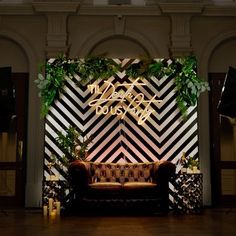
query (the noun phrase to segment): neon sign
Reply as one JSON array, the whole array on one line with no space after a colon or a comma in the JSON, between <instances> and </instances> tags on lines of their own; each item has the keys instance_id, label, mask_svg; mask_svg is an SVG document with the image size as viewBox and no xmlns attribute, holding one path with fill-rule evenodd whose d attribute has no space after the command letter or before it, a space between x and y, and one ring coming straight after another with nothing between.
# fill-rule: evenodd
<instances>
[{"instance_id":1,"label":"neon sign","mask_svg":"<svg viewBox=\"0 0 236 236\"><path fill-rule=\"evenodd\" d=\"M88 85L88 88L92 94L100 95L100 97L89 102L89 106L95 107L97 115L103 114L105 115L109 113L112 115L117 115L120 119L124 119L127 114L128 113L137 119L138 124L141 125L149 118L151 114L155 112L151 107L151 103L161 103L163 100L156 100L156 94L150 100L145 100L145 97L143 93L136 93L134 89L135 86L146 86L146 83L138 83L139 77L132 83L114 84L108 81L104 81L104 85L102 89L96 84L92 84Z\"/></svg>"}]
</instances>

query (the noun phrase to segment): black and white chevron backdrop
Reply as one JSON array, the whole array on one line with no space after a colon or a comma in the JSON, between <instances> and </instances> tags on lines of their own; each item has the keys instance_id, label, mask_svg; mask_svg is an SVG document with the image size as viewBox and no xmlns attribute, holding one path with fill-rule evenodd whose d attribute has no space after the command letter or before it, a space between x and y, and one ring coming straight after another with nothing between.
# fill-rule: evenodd
<instances>
[{"instance_id":1,"label":"black and white chevron backdrop","mask_svg":"<svg viewBox=\"0 0 236 236\"><path fill-rule=\"evenodd\" d=\"M76 81L80 79L77 75L72 78L68 78L62 94L58 100L51 106L50 111L45 120L45 149L44 176L47 178L50 174L59 175L61 180L66 179L66 167L60 164L60 159L63 155L62 151L58 148L55 139L59 130L63 132L70 126L74 126L83 131L83 137L95 136L93 142L89 147L89 155L87 160L91 161L108 162L142 162L164 160L169 160L176 164L181 157L183 152L192 156L198 155L198 135L197 112L196 107L189 108L189 117L186 122L182 121L180 112L177 106L175 98L176 98L174 78L165 76L160 79L154 77L150 80L141 79L147 86L134 86L133 90L134 96L139 93L143 93L146 100L150 99L156 94L156 98L163 101L160 103L152 103L151 108L156 111L140 126L134 116L128 112L123 120L115 115L108 114L102 115L97 115L94 108L87 105L90 101L99 97L100 95L91 93L87 86L80 88L76 85ZM131 59L113 60L121 65L121 70L107 80L115 84L132 83L133 80L126 75L125 70L129 64L137 62L137 60ZM57 155L59 161L49 169L50 156L53 154ZM100 88L104 88L104 80L96 81ZM124 91L126 86L120 86Z\"/></svg>"}]
</instances>

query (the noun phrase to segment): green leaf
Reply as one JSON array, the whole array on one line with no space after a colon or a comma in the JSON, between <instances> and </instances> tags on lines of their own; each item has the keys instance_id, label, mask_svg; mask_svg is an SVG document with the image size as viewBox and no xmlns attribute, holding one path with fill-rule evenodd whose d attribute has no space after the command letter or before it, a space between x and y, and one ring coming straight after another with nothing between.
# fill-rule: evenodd
<instances>
[{"instance_id":1,"label":"green leaf","mask_svg":"<svg viewBox=\"0 0 236 236\"><path fill-rule=\"evenodd\" d=\"M76 74L82 79L76 84L79 86L83 86L92 81L100 79L106 79L114 75L121 68L111 59L100 57L88 57L84 59L76 59L72 60L68 59L63 55L61 55L57 58L49 60L46 64L40 67L40 72L37 79L35 82L39 90L40 90L39 95L42 99L42 114L45 116L54 100L57 99L65 84L66 78L70 78ZM126 75L127 75L135 79L139 77L147 79L154 76L158 79L164 76L170 76L175 78L175 83L177 95L176 101L183 116L186 118L186 112L189 106L195 105L200 94L205 91L210 89L208 83L200 79L196 73L197 61L195 56L191 55L190 57L180 58L169 60L154 60L150 58L145 58L137 63L130 64L126 69ZM42 72L44 68L46 75L45 79Z\"/></svg>"}]
</instances>

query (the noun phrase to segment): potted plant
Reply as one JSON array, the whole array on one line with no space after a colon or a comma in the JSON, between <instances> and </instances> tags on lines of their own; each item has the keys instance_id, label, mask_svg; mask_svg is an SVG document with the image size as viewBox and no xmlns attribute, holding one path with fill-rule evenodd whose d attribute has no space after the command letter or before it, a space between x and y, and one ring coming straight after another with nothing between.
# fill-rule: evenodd
<instances>
[{"instance_id":1,"label":"potted plant","mask_svg":"<svg viewBox=\"0 0 236 236\"><path fill-rule=\"evenodd\" d=\"M79 131L74 127L70 126L66 131L66 134L60 131L58 132L58 136L56 139L57 143L59 147L63 152L64 153L63 160L64 163L67 164L76 160L81 160L85 161L88 155L87 151L88 147L88 145L92 142L93 138L92 136L83 138L82 137L80 129Z\"/></svg>"}]
</instances>

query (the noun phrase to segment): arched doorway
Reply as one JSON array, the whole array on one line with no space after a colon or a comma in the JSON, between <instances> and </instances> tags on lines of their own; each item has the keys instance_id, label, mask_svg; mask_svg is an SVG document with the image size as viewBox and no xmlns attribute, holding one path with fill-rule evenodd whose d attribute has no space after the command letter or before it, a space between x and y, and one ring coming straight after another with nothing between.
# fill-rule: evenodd
<instances>
[{"instance_id":1,"label":"arched doorway","mask_svg":"<svg viewBox=\"0 0 236 236\"><path fill-rule=\"evenodd\" d=\"M25 194L26 159L26 135L27 117L28 77L28 63L26 55L19 45L10 39L4 37L0 37L0 46L1 50L0 63L0 102L4 103L6 109L0 113L0 119L5 121L1 122L0 133L0 204L5 206L7 205L14 206L12 205L24 206ZM8 110L10 103L12 106L11 112ZM9 96L12 102L8 101Z\"/></svg>"},{"instance_id":2,"label":"arched doorway","mask_svg":"<svg viewBox=\"0 0 236 236\"><path fill-rule=\"evenodd\" d=\"M233 119L229 119L229 117L225 117L220 115L217 109L225 79L229 66L232 66L236 68L236 55L233 53L236 49L236 36L224 39L216 45L209 60L209 80L211 87L210 98L209 103L210 101L211 147L211 161L212 183L212 201L214 205L230 206L235 205L236 199L236 124Z\"/></svg>"}]
</instances>

